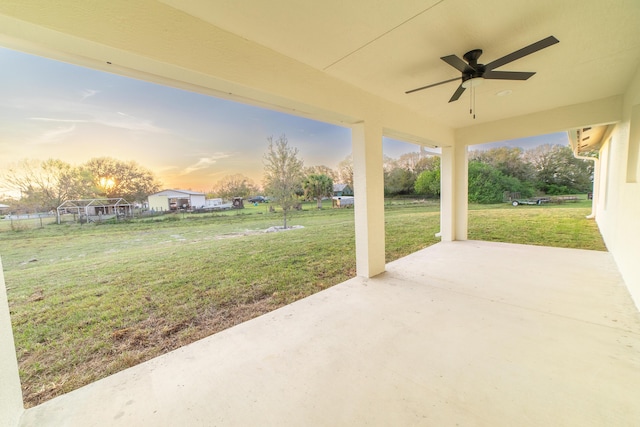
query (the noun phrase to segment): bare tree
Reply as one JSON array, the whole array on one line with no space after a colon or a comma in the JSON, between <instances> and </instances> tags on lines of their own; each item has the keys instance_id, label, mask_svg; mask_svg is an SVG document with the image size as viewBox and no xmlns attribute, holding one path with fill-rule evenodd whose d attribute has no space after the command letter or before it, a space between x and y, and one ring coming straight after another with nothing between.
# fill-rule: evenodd
<instances>
[{"instance_id":1,"label":"bare tree","mask_svg":"<svg viewBox=\"0 0 640 427\"><path fill-rule=\"evenodd\" d=\"M575 158L570 147L558 145L547 145L539 146L526 152L524 156L535 169L536 187L547 194L564 194L578 192L586 192L592 190L593 168L593 163L583 160Z\"/></svg>"},{"instance_id":2,"label":"bare tree","mask_svg":"<svg viewBox=\"0 0 640 427\"><path fill-rule=\"evenodd\" d=\"M333 182L337 182L339 179L339 173L335 170L332 169L327 166L323 165L316 166L310 166L305 168L304 173L307 177L313 174L318 175L325 175L332 179Z\"/></svg>"},{"instance_id":3,"label":"bare tree","mask_svg":"<svg viewBox=\"0 0 640 427\"><path fill-rule=\"evenodd\" d=\"M353 190L353 159L351 154L350 154L338 164L339 183L346 184L350 186Z\"/></svg>"},{"instance_id":4,"label":"bare tree","mask_svg":"<svg viewBox=\"0 0 640 427\"><path fill-rule=\"evenodd\" d=\"M234 197L248 197L258 192L258 188L252 180L241 174L226 175L222 180L218 181L214 187L213 191L216 196L223 198L230 199Z\"/></svg>"},{"instance_id":5,"label":"bare tree","mask_svg":"<svg viewBox=\"0 0 640 427\"><path fill-rule=\"evenodd\" d=\"M20 192L21 205L28 209L38 209L49 210L54 209L66 200L90 197L95 192L90 175L86 168L73 166L61 160L53 159L42 161L31 159L27 159L9 167L2 177L3 185L13 190Z\"/></svg>"},{"instance_id":6,"label":"bare tree","mask_svg":"<svg viewBox=\"0 0 640 427\"><path fill-rule=\"evenodd\" d=\"M419 152L410 152L401 155L397 160L398 166L409 171L417 174L422 171L418 171L419 166L420 162L425 156Z\"/></svg>"},{"instance_id":7,"label":"bare tree","mask_svg":"<svg viewBox=\"0 0 640 427\"><path fill-rule=\"evenodd\" d=\"M289 147L287 137L283 134L280 138L274 141L272 136L268 138L269 145L268 150L264 157L264 186L269 196L271 196L276 204L282 207L284 220L284 228L287 228L287 214L298 202L296 192L301 186L301 182L303 178L303 161L297 158L298 152L297 148Z\"/></svg>"}]
</instances>

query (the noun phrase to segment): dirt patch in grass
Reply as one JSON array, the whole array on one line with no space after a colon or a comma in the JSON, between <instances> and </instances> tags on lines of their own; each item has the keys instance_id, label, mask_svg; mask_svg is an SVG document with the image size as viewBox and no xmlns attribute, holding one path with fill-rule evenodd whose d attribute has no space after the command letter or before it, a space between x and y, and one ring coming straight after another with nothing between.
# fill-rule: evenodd
<instances>
[{"instance_id":1,"label":"dirt patch in grass","mask_svg":"<svg viewBox=\"0 0 640 427\"><path fill-rule=\"evenodd\" d=\"M145 320L129 327L113 330L109 341L104 347L93 352L92 357L83 361L72 370L53 377L46 376L30 378L23 382L23 396L27 407L35 406L61 394L66 393L98 379L136 365L256 317L274 310L284 304L277 304L273 298L267 298L248 304L240 304L216 309L208 308L191 319L174 322L168 319L152 316ZM45 366L53 362L51 353L41 357L24 354L20 365Z\"/></svg>"}]
</instances>

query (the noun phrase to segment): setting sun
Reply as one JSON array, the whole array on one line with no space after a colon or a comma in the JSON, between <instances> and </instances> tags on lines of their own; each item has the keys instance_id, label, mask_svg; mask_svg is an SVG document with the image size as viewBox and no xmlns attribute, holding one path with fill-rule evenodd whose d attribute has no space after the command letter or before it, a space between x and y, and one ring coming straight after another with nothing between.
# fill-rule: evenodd
<instances>
[{"instance_id":1,"label":"setting sun","mask_svg":"<svg viewBox=\"0 0 640 427\"><path fill-rule=\"evenodd\" d=\"M102 177L99 182L101 187L106 190L108 190L114 187L115 185L115 181L111 178Z\"/></svg>"}]
</instances>

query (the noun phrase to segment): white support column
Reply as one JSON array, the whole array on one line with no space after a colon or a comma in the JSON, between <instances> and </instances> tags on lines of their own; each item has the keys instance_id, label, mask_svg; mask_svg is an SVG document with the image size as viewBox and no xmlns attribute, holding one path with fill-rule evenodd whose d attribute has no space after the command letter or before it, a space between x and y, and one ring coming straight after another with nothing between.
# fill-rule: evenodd
<instances>
[{"instance_id":1,"label":"white support column","mask_svg":"<svg viewBox=\"0 0 640 427\"><path fill-rule=\"evenodd\" d=\"M441 164L441 206L440 233L442 241L466 240L468 223L467 219L468 211L468 175L467 150L466 146L460 147L452 147L442 147Z\"/></svg>"},{"instance_id":2,"label":"white support column","mask_svg":"<svg viewBox=\"0 0 640 427\"><path fill-rule=\"evenodd\" d=\"M454 155L455 167L454 166L455 173L454 194L455 200L455 240L467 240L468 232L468 151L467 146L457 146Z\"/></svg>"},{"instance_id":3,"label":"white support column","mask_svg":"<svg viewBox=\"0 0 640 427\"><path fill-rule=\"evenodd\" d=\"M20 418L24 411L20 379L13 336L8 302L1 260L0 262L0 425L5 426L17 426Z\"/></svg>"},{"instance_id":4,"label":"white support column","mask_svg":"<svg viewBox=\"0 0 640 427\"><path fill-rule=\"evenodd\" d=\"M440 212L440 236L442 241L451 241L455 240L455 221L454 214L455 210L454 195L454 180L455 176L454 171L454 161L455 147L443 147L441 157L441 167Z\"/></svg>"},{"instance_id":5,"label":"white support column","mask_svg":"<svg viewBox=\"0 0 640 427\"><path fill-rule=\"evenodd\" d=\"M600 185L601 165L599 158L594 159L594 182L592 188L592 209L591 214L586 218L595 219L598 205L599 201Z\"/></svg>"},{"instance_id":6,"label":"white support column","mask_svg":"<svg viewBox=\"0 0 640 427\"><path fill-rule=\"evenodd\" d=\"M356 266L358 276L367 277L372 277L385 271L385 240L384 217L384 187L382 141L382 128L379 124L366 122L354 125L352 129L352 138L354 181L355 213Z\"/></svg>"}]
</instances>

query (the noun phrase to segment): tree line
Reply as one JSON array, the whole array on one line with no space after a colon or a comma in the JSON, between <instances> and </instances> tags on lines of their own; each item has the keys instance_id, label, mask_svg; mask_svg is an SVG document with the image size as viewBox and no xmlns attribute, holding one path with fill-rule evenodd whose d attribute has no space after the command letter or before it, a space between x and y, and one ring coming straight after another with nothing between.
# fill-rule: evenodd
<instances>
[{"instance_id":1,"label":"tree line","mask_svg":"<svg viewBox=\"0 0 640 427\"><path fill-rule=\"evenodd\" d=\"M8 168L0 177L0 184L4 187L20 193L19 199L10 202L15 211L53 211L65 201L98 198L123 198L130 202L145 200L149 194L159 191L160 183L153 173L134 161L124 161L108 157L92 158L82 165L74 165L59 159L40 160L26 159Z\"/></svg>"},{"instance_id":2,"label":"tree line","mask_svg":"<svg viewBox=\"0 0 640 427\"><path fill-rule=\"evenodd\" d=\"M76 166L55 158L45 161L25 160L11 167L0 176L2 186L20 192L20 199L11 201L16 210L52 210L67 200L95 198L123 198L130 202L144 202L149 195L159 191L161 183L152 172L134 161L124 161L108 157L98 157ZM536 194L550 195L584 193L592 189L593 163L575 158L568 146L545 145L529 150L503 147L469 152L469 201L476 203L496 203L502 201L504 192L517 192L523 197L530 197ZM305 167L295 147L289 146L287 136L283 135L277 139L268 138L267 152L264 156L264 177L262 188L242 174L228 175L213 185L206 196L226 199L264 194L278 200L286 213L302 199L317 200L320 208L322 198L332 196L334 183L348 184L353 189L353 164L351 156L347 156L333 169L324 165ZM384 192L387 197L401 196L440 197L440 158L415 152L404 154L396 159L384 156Z\"/></svg>"},{"instance_id":3,"label":"tree line","mask_svg":"<svg viewBox=\"0 0 640 427\"><path fill-rule=\"evenodd\" d=\"M551 145L542 145L526 151L519 148L500 147L487 150L474 150L469 152L468 179L469 201L473 203L498 203L503 201L504 192L519 193L521 197L531 197L535 195L552 195L585 193L591 191L593 176L593 162L576 159L569 146ZM385 192L386 196L409 195L421 195L429 197L440 197L440 161L438 157L419 158L419 152L402 155L399 160L389 159L385 162Z\"/></svg>"}]
</instances>

